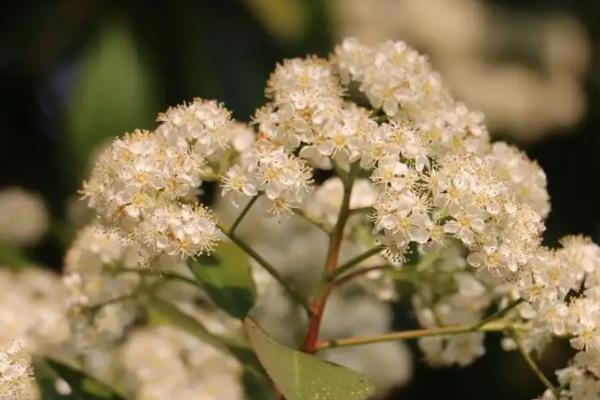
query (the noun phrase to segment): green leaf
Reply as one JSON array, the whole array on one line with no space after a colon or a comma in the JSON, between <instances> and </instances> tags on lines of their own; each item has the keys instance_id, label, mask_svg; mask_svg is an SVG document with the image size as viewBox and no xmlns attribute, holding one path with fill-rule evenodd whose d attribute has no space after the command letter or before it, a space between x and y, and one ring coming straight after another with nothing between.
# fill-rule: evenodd
<instances>
[{"instance_id":1,"label":"green leaf","mask_svg":"<svg viewBox=\"0 0 600 400\"><path fill-rule=\"evenodd\" d=\"M250 342L263 366L279 390L287 400L366 400L374 393L374 388L366 376L343 367L286 347L278 343L268 336L251 319L245 319L246 329Z\"/></svg>"},{"instance_id":2,"label":"green leaf","mask_svg":"<svg viewBox=\"0 0 600 400\"><path fill-rule=\"evenodd\" d=\"M78 85L75 89L67 117L67 142L69 154L66 158L68 170L74 179L80 180L87 171L87 164L94 149L108 139L136 128L153 128L154 119L159 107L152 77L146 61L142 59L137 43L129 27L122 23L106 23L99 31L97 35L90 43L83 56Z\"/></svg>"},{"instance_id":3,"label":"green leaf","mask_svg":"<svg viewBox=\"0 0 600 400\"><path fill-rule=\"evenodd\" d=\"M167 324L178 328L225 352L229 352L244 364L250 365L262 370L259 362L249 345L242 340L228 337L220 336L212 333L206 329L202 323L195 318L182 311L174 304L157 296L153 296L150 301L149 311L150 315L150 322L157 324Z\"/></svg>"},{"instance_id":4,"label":"green leaf","mask_svg":"<svg viewBox=\"0 0 600 400\"><path fill-rule=\"evenodd\" d=\"M202 285L214 303L220 307L230 315L236 318L243 319L254 305L256 291L248 258L238 247L231 243L225 242L220 244L214 254L210 256L202 256L190 262L190 268L196 278Z\"/></svg>"},{"instance_id":5,"label":"green leaf","mask_svg":"<svg viewBox=\"0 0 600 400\"><path fill-rule=\"evenodd\" d=\"M271 382L266 374L257 372L256 369L245 367L242 377L242 382L244 386L247 400L276 400L275 393Z\"/></svg>"},{"instance_id":6,"label":"green leaf","mask_svg":"<svg viewBox=\"0 0 600 400\"><path fill-rule=\"evenodd\" d=\"M35 358L33 362L34 372L36 381L40 390L42 400L125 400L125 398L109 387L94 378L61 363L47 358ZM67 382L71 389L71 393L67 395L57 393L55 384L57 379L62 379Z\"/></svg>"},{"instance_id":7,"label":"green leaf","mask_svg":"<svg viewBox=\"0 0 600 400\"><path fill-rule=\"evenodd\" d=\"M10 268L18 269L29 266L33 266L35 263L29 260L19 249L0 242L0 265L9 267Z\"/></svg>"},{"instance_id":8,"label":"green leaf","mask_svg":"<svg viewBox=\"0 0 600 400\"><path fill-rule=\"evenodd\" d=\"M180 329L223 351L230 351L230 347L234 344L234 340L227 338L223 338L210 332L195 318L182 311L174 304L157 296L151 296L148 310L151 323L175 326Z\"/></svg>"}]
</instances>

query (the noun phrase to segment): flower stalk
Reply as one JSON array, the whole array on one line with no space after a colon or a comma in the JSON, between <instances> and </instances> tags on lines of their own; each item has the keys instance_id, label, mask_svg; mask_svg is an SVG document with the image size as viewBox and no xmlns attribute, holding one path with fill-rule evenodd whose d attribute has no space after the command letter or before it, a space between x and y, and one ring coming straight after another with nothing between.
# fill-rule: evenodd
<instances>
[{"instance_id":1,"label":"flower stalk","mask_svg":"<svg viewBox=\"0 0 600 400\"><path fill-rule=\"evenodd\" d=\"M492 321L481 326L475 325L462 325L421 329L409 330L397 332L392 332L379 335L359 337L344 338L318 341L315 346L315 351L320 351L332 348L357 346L391 341L402 340L417 339L426 337L452 335L463 334L475 332L501 332L517 330L526 330L527 327L520 325L516 325L511 322L499 321Z\"/></svg>"},{"instance_id":2,"label":"flower stalk","mask_svg":"<svg viewBox=\"0 0 600 400\"><path fill-rule=\"evenodd\" d=\"M513 337L517 345L518 349L522 356L525 361L531 370L545 387L551 391L556 399L560 399L560 390L547 378L529 352L523 346L518 335L514 334Z\"/></svg>"},{"instance_id":3,"label":"flower stalk","mask_svg":"<svg viewBox=\"0 0 600 400\"><path fill-rule=\"evenodd\" d=\"M293 287L286 280L279 272L279 271L241 239L228 229L217 223L218 227L223 233L226 236L244 252L253 259L268 273L282 286L289 296L306 310L309 315L311 314L311 308L308 303L300 293Z\"/></svg>"},{"instance_id":4,"label":"flower stalk","mask_svg":"<svg viewBox=\"0 0 600 400\"><path fill-rule=\"evenodd\" d=\"M341 175L344 189L342 201L336 224L329 237L329 245L328 252L324 268L322 281L310 306L311 316L309 323L302 350L308 353L313 353L316 349L316 344L319 339L320 328L327 300L333 287L332 283L329 279L330 275L334 274L338 266L341 246L347 221L350 215L350 200L355 177L359 168L357 164L353 164L348 174Z\"/></svg>"},{"instance_id":5,"label":"flower stalk","mask_svg":"<svg viewBox=\"0 0 600 400\"><path fill-rule=\"evenodd\" d=\"M328 276L328 280L331 282L335 280L343 274L355 266L359 264L363 261L373 256L382 252L386 248L382 245L378 245L374 247L355 257L340 266Z\"/></svg>"}]
</instances>

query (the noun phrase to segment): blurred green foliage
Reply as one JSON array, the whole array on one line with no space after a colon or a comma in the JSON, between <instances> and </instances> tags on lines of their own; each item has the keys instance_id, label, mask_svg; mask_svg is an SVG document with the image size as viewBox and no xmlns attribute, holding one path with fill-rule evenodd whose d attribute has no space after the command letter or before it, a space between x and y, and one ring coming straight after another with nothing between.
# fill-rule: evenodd
<instances>
[{"instance_id":1,"label":"blurred green foliage","mask_svg":"<svg viewBox=\"0 0 600 400\"><path fill-rule=\"evenodd\" d=\"M83 57L78 86L75 90L67 115L67 144L70 156L65 160L74 178L78 181L84 178L91 155L98 146L108 139L140 127L152 128L151 124L159 109L159 103L150 72L137 50L134 38L125 24L107 23L98 33Z\"/></svg>"},{"instance_id":2,"label":"blurred green foliage","mask_svg":"<svg viewBox=\"0 0 600 400\"><path fill-rule=\"evenodd\" d=\"M200 256L197 260L191 261L190 268L196 278L216 305L235 318L243 319L254 306L256 295L256 290L249 261L244 252L231 242L220 243L213 254Z\"/></svg>"}]
</instances>

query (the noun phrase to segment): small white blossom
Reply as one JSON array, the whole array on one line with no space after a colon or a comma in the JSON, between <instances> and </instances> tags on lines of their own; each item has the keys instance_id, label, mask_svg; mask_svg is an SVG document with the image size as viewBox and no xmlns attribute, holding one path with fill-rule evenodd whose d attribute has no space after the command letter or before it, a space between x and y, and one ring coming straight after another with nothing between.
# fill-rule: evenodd
<instances>
[{"instance_id":1,"label":"small white blossom","mask_svg":"<svg viewBox=\"0 0 600 400\"><path fill-rule=\"evenodd\" d=\"M265 140L261 140L250 150L243 155L240 165L233 166L226 174L224 178L224 194L231 190L249 196L253 196L262 191L272 203L274 212L283 211L299 207L307 194L311 191L312 179L311 171L301 159L286 153L282 146L276 146Z\"/></svg>"}]
</instances>

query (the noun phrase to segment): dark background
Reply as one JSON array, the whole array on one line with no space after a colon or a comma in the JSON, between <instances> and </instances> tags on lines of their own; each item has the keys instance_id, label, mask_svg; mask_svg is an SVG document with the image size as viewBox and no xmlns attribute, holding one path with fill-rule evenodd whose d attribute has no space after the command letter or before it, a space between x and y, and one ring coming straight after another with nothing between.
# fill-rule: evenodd
<instances>
[{"instance_id":1,"label":"dark background","mask_svg":"<svg viewBox=\"0 0 600 400\"><path fill-rule=\"evenodd\" d=\"M42 1L4 1L0 22L0 186L20 185L44 195L56 221L65 219L65 202L75 193L88 168L87 161L93 148L105 139L136 127L153 129L155 114L167 107L195 97L215 98L225 103L240 120L247 120L255 108L264 102L264 85L276 62L284 58L309 54L326 55L334 45L331 22L322 0L306 0L303 4L306 20L305 34L291 38L277 38L258 20L245 2L240 0L186 1L175 0L103 1L80 0ZM600 162L600 1L538 0L496 1L497 4L532 13L554 11L569 12L583 22L591 43L591 66L586 77L587 112L581 121L564 132L524 146L527 153L538 161L547 173L552 204L546 238L550 245L567 233L581 233L600 239L600 193L597 189ZM429 369L417 357L415 376L411 384L389 397L395 399L531 399L543 390L517 355L501 352L494 337L490 337L487 356L467 368ZM64 244L50 235L38 247L29 250L33 256L54 268L60 267ZM546 363L547 371L564 364L560 350L552 350Z\"/></svg>"}]
</instances>

